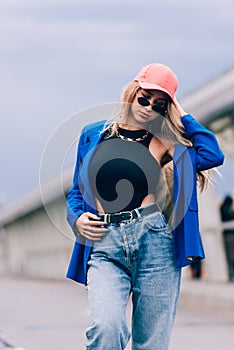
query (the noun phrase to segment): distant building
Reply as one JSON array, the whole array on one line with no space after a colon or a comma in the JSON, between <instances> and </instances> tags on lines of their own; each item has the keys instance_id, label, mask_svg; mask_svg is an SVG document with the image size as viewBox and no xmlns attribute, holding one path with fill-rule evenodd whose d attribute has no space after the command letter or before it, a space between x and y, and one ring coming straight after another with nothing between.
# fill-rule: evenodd
<instances>
[{"instance_id":1,"label":"distant building","mask_svg":"<svg viewBox=\"0 0 234 350\"><path fill-rule=\"evenodd\" d=\"M68 170L63 177L64 196L58 189L58 183L56 179L43 186L46 193L46 203L43 203L39 189L25 196L10 207L1 210L0 217L0 274L5 274L35 278L64 279L73 244L73 235L65 219L65 195L71 185L72 170ZM227 161L233 159L234 153L234 68L217 77L181 101L183 106L203 124L215 132L221 145L227 156ZM206 258L204 265L207 280L220 281L228 280L229 273L224 241L222 233L224 228L221 222L219 212L220 199L216 196L215 186L200 196L200 226L206 253ZM50 212L50 218L46 213Z\"/></svg>"},{"instance_id":2,"label":"distant building","mask_svg":"<svg viewBox=\"0 0 234 350\"><path fill-rule=\"evenodd\" d=\"M181 102L185 109L195 116L203 125L207 127L215 133L224 152L226 157L224 167L231 163L234 171L234 67L203 86L199 89L185 97ZM200 208L199 212L200 220L200 228L205 248L206 258L204 261L205 274L207 279L217 281L226 281L230 276L230 264L234 266L234 248L229 245L233 261L227 258L223 231L227 225L222 223L219 210L222 199L218 198L215 185L200 195ZM227 224L234 229L234 221ZM229 188L229 192L234 192L234 181L233 188ZM222 183L222 178L217 180Z\"/></svg>"},{"instance_id":3,"label":"distant building","mask_svg":"<svg viewBox=\"0 0 234 350\"><path fill-rule=\"evenodd\" d=\"M42 203L41 193L39 188L21 198L12 205L0 213L0 275L8 275L35 278L58 279L63 279L66 273L67 266L73 243L73 235L65 219L66 215L65 204L65 196L61 195L56 178L51 182L45 184L43 190L47 195L46 197L47 201L45 205ZM63 175L63 186L65 194L71 185L71 170Z\"/></svg>"}]
</instances>

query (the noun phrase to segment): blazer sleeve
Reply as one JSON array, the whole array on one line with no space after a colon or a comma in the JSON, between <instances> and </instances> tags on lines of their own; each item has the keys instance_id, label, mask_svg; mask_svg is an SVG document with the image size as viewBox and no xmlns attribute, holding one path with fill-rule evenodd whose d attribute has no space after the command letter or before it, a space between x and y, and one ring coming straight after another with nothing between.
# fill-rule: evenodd
<instances>
[{"instance_id":1,"label":"blazer sleeve","mask_svg":"<svg viewBox=\"0 0 234 350\"><path fill-rule=\"evenodd\" d=\"M79 171L82 160L81 155L79 150L81 149L84 144L85 134L85 128L83 128L79 139L77 153L76 163L73 178L73 184L67 195L67 220L69 224L73 230L76 236L77 232L74 226L76 221L80 215L84 213L83 206L83 202L82 189L80 188L79 179Z\"/></svg>"},{"instance_id":2,"label":"blazer sleeve","mask_svg":"<svg viewBox=\"0 0 234 350\"><path fill-rule=\"evenodd\" d=\"M184 127L185 128L184 137L192 141L194 147L196 151L196 170L201 171L206 170L222 165L224 161L224 155L213 132L207 129L203 126L189 114L182 117L181 120Z\"/></svg>"}]
</instances>

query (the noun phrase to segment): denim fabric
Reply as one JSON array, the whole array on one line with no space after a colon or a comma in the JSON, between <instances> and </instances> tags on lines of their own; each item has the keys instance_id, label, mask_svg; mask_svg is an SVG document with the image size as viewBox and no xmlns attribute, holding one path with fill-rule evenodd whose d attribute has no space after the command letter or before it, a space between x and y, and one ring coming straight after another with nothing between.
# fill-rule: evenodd
<instances>
[{"instance_id":1,"label":"denim fabric","mask_svg":"<svg viewBox=\"0 0 234 350\"><path fill-rule=\"evenodd\" d=\"M109 224L109 231L102 240L94 243L90 259L88 263L88 293L92 325L86 330L86 350L124 350L130 338L130 333L126 320L126 306L132 292L132 319L131 323L132 329L132 350L167 350L174 321L180 286L181 269L175 267L173 253L173 237L161 212L156 212L147 216L117 225Z\"/></svg>"}]
</instances>

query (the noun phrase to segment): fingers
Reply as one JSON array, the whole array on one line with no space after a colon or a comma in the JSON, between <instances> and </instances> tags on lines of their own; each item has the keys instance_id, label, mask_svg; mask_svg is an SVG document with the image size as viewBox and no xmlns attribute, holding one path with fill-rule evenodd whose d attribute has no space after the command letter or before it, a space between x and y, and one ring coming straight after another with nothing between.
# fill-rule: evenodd
<instances>
[{"instance_id":1,"label":"fingers","mask_svg":"<svg viewBox=\"0 0 234 350\"><path fill-rule=\"evenodd\" d=\"M101 219L92 213L86 212L79 217L76 222L76 227L80 234L82 236L90 240L95 241L101 240L104 235L109 231L107 228L103 227L104 226L104 222L99 220Z\"/></svg>"},{"instance_id":2,"label":"fingers","mask_svg":"<svg viewBox=\"0 0 234 350\"><path fill-rule=\"evenodd\" d=\"M180 116L181 117L182 117L187 114L188 114L182 107L178 101L175 95L174 97L174 105L178 112Z\"/></svg>"},{"instance_id":3,"label":"fingers","mask_svg":"<svg viewBox=\"0 0 234 350\"><path fill-rule=\"evenodd\" d=\"M87 239L91 240L92 241L100 241L107 232L99 234L97 233L92 233L89 231L83 231L81 235Z\"/></svg>"},{"instance_id":4,"label":"fingers","mask_svg":"<svg viewBox=\"0 0 234 350\"><path fill-rule=\"evenodd\" d=\"M101 240L104 235L109 231L107 228L97 228L90 226L86 225L80 230L79 231L81 235L90 240L95 241Z\"/></svg>"},{"instance_id":5,"label":"fingers","mask_svg":"<svg viewBox=\"0 0 234 350\"><path fill-rule=\"evenodd\" d=\"M179 103L178 102L176 97L175 95L173 101L175 105Z\"/></svg>"},{"instance_id":6,"label":"fingers","mask_svg":"<svg viewBox=\"0 0 234 350\"><path fill-rule=\"evenodd\" d=\"M100 218L96 215L92 213L88 212L84 213L84 216L85 214L87 218L90 218L94 220L100 220Z\"/></svg>"}]
</instances>

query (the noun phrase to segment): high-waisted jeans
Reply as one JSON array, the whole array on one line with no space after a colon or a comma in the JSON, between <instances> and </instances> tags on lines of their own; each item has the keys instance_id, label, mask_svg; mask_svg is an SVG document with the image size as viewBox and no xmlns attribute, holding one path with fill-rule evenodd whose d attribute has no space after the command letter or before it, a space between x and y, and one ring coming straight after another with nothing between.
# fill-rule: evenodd
<instances>
[{"instance_id":1,"label":"high-waisted jeans","mask_svg":"<svg viewBox=\"0 0 234 350\"><path fill-rule=\"evenodd\" d=\"M108 225L109 231L101 240L94 243L90 259L88 263L88 293L92 325L86 330L86 350L124 350L130 338L130 333L126 319L126 308L129 298L132 292L132 318L131 323L132 350L167 350L175 316L180 286L181 269L175 268L173 254L173 237L162 213L158 211L144 217L127 222Z\"/></svg>"}]
</instances>

